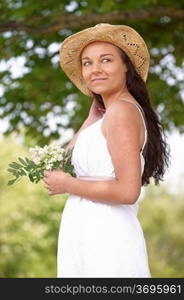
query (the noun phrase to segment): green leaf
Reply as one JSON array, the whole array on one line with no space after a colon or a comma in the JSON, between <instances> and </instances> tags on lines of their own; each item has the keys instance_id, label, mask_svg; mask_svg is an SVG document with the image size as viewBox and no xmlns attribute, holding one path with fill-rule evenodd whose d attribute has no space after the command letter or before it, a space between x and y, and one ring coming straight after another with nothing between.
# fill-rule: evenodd
<instances>
[{"instance_id":1,"label":"green leaf","mask_svg":"<svg viewBox=\"0 0 184 300\"><path fill-rule=\"evenodd\" d=\"M26 157L25 156L25 160L26 160L28 164L36 166L36 164L31 160Z\"/></svg>"},{"instance_id":2,"label":"green leaf","mask_svg":"<svg viewBox=\"0 0 184 300\"><path fill-rule=\"evenodd\" d=\"M15 167L14 163L10 163L9 166L13 169L17 169L17 167Z\"/></svg>"},{"instance_id":3,"label":"green leaf","mask_svg":"<svg viewBox=\"0 0 184 300\"><path fill-rule=\"evenodd\" d=\"M22 165L19 164L15 162L12 162L11 165L9 164L11 167L17 169L22 168Z\"/></svg>"},{"instance_id":4,"label":"green leaf","mask_svg":"<svg viewBox=\"0 0 184 300\"><path fill-rule=\"evenodd\" d=\"M16 179L12 179L14 180L9 180L8 183L9 186L14 184L16 181Z\"/></svg>"},{"instance_id":5,"label":"green leaf","mask_svg":"<svg viewBox=\"0 0 184 300\"><path fill-rule=\"evenodd\" d=\"M18 157L18 160L25 166L27 166L27 164L25 160L20 157Z\"/></svg>"},{"instance_id":6,"label":"green leaf","mask_svg":"<svg viewBox=\"0 0 184 300\"><path fill-rule=\"evenodd\" d=\"M23 175L27 175L27 174L22 168L21 171L18 173L23 176Z\"/></svg>"},{"instance_id":7,"label":"green leaf","mask_svg":"<svg viewBox=\"0 0 184 300\"><path fill-rule=\"evenodd\" d=\"M31 182L34 182L34 179L31 173L28 174L30 175L28 175Z\"/></svg>"},{"instance_id":8,"label":"green leaf","mask_svg":"<svg viewBox=\"0 0 184 300\"><path fill-rule=\"evenodd\" d=\"M8 171L13 174L13 175L17 173L17 170L16 169L12 169L8 168L7 171Z\"/></svg>"},{"instance_id":9,"label":"green leaf","mask_svg":"<svg viewBox=\"0 0 184 300\"><path fill-rule=\"evenodd\" d=\"M35 181L35 183L38 183L40 180L40 178L37 178Z\"/></svg>"}]
</instances>

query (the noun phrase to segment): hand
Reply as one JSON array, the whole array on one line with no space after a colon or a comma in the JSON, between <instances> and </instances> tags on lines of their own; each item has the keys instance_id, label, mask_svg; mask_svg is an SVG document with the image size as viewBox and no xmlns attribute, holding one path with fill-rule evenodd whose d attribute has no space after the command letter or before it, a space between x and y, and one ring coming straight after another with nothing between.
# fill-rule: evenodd
<instances>
[{"instance_id":1,"label":"hand","mask_svg":"<svg viewBox=\"0 0 184 300\"><path fill-rule=\"evenodd\" d=\"M103 117L103 115L105 112L105 108L104 108L98 103L96 99L94 99L91 106L90 111L89 109L88 119L90 119L94 121L95 121Z\"/></svg>"},{"instance_id":2,"label":"hand","mask_svg":"<svg viewBox=\"0 0 184 300\"><path fill-rule=\"evenodd\" d=\"M49 171L44 170L44 176L43 180L45 183L45 188L49 189L48 190L48 194L50 195L53 195L67 193L65 186L68 179L68 178L73 177L68 173L61 171L63 170L58 169L57 170Z\"/></svg>"}]
</instances>

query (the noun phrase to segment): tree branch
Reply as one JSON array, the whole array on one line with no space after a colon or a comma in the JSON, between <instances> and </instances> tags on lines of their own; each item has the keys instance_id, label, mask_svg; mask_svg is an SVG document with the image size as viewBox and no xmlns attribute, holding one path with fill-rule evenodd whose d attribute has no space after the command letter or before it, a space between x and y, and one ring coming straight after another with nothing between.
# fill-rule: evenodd
<instances>
[{"instance_id":1,"label":"tree branch","mask_svg":"<svg viewBox=\"0 0 184 300\"><path fill-rule=\"evenodd\" d=\"M103 14L89 13L79 16L72 14L62 14L58 17L53 15L52 22L47 25L34 25L38 23L37 17L27 24L24 21L20 22L11 20L7 22L0 21L0 32L13 31L24 31L28 33L32 33L38 35L42 34L46 34L56 32L65 29L76 29L76 28L92 26L99 23L114 23L119 22L120 24L124 21L137 21L149 19L162 17L166 16L176 20L184 19L184 9L180 9L169 7L161 7L160 6L146 9L138 10L119 11L115 11L111 13ZM42 23L44 20L43 16Z\"/></svg>"}]
</instances>

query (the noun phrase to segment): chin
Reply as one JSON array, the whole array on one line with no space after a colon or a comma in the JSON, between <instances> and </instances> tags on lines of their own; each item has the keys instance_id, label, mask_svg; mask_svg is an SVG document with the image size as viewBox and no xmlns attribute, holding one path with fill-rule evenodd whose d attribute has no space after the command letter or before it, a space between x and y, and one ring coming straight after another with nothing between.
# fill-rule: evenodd
<instances>
[{"instance_id":1,"label":"chin","mask_svg":"<svg viewBox=\"0 0 184 300\"><path fill-rule=\"evenodd\" d=\"M99 94L102 95L100 94L108 93L108 90L106 89L90 89L93 93L98 94Z\"/></svg>"}]
</instances>

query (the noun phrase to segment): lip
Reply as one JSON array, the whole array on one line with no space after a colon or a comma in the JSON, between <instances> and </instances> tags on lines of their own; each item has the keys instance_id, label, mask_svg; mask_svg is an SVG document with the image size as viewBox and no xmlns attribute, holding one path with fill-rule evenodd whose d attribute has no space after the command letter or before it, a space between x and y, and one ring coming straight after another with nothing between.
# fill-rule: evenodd
<instances>
[{"instance_id":1,"label":"lip","mask_svg":"<svg viewBox=\"0 0 184 300\"><path fill-rule=\"evenodd\" d=\"M91 80L92 82L97 81L106 80L106 78L95 78Z\"/></svg>"}]
</instances>

